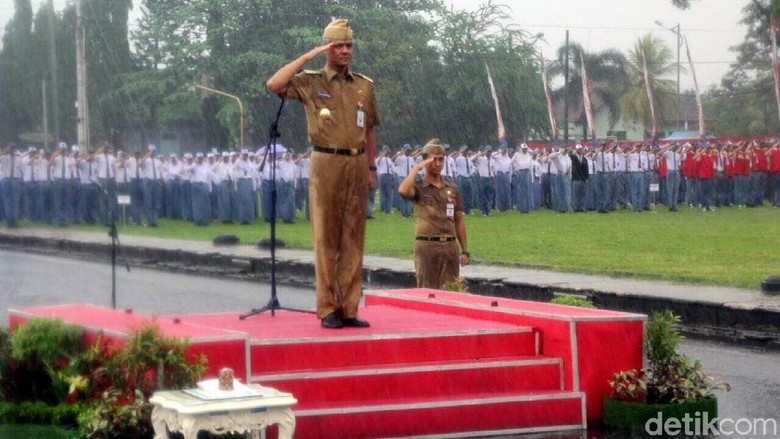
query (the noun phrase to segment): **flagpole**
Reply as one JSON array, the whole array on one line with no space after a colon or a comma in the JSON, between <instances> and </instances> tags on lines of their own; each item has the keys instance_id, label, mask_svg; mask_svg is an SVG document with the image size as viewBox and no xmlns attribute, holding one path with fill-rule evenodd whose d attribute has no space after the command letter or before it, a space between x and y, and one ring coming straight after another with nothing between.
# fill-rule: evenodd
<instances>
[{"instance_id":1,"label":"flagpole","mask_svg":"<svg viewBox=\"0 0 780 439\"><path fill-rule=\"evenodd\" d=\"M648 98L651 117L652 129L653 143L656 144L658 140L658 134L655 111L654 106L654 102L651 85L650 83L648 70L642 41L640 37L638 44L640 53L642 60L643 73L646 90Z\"/></svg>"},{"instance_id":2,"label":"flagpole","mask_svg":"<svg viewBox=\"0 0 780 439\"><path fill-rule=\"evenodd\" d=\"M691 56L687 40L687 36L684 39L687 57L691 70L692 76L694 83L697 103L698 109L699 127L700 135L700 141L703 143L706 137L706 130L701 96L694 67ZM776 93L777 91L777 87L775 87Z\"/></svg>"},{"instance_id":3,"label":"flagpole","mask_svg":"<svg viewBox=\"0 0 780 439\"><path fill-rule=\"evenodd\" d=\"M588 128L591 134L591 139L592 145L595 149L596 141L596 136L592 105L590 95L590 88L587 73L585 68L584 57L580 50L581 70L581 74L583 94L583 104L585 108L586 117L588 125Z\"/></svg>"},{"instance_id":4,"label":"flagpole","mask_svg":"<svg viewBox=\"0 0 780 439\"><path fill-rule=\"evenodd\" d=\"M551 90L548 83L544 59L543 53L540 50L541 70L542 78L548 109L548 114L551 126L551 130L553 135L553 144L557 147L559 142L558 135L558 129L555 117L553 104Z\"/></svg>"},{"instance_id":5,"label":"flagpole","mask_svg":"<svg viewBox=\"0 0 780 439\"><path fill-rule=\"evenodd\" d=\"M494 101L497 120L498 132L498 138L499 142L506 142L506 135L505 128L499 105L498 97L497 94L490 70L487 59L483 59L485 65L488 77L488 81L490 86L492 97Z\"/></svg>"},{"instance_id":6,"label":"flagpole","mask_svg":"<svg viewBox=\"0 0 780 439\"><path fill-rule=\"evenodd\" d=\"M775 91L778 108L778 114L780 117L780 70L778 66L777 43L777 25L776 18L773 14L770 18L770 25L772 48L772 67L775 86Z\"/></svg>"}]
</instances>

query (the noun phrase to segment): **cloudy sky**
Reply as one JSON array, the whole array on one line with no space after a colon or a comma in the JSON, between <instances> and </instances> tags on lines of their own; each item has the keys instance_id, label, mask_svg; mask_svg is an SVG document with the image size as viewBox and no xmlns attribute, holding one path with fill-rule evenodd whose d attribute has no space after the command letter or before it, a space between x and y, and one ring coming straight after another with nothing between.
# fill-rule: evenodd
<instances>
[{"instance_id":1,"label":"cloudy sky","mask_svg":"<svg viewBox=\"0 0 780 439\"><path fill-rule=\"evenodd\" d=\"M668 0L494 0L494 3L511 5L511 13L514 23L533 33L543 32L546 42L541 44L541 50L551 55L564 42L566 30L569 30L569 38L592 52L614 47L626 53L641 35L651 32L663 39L676 56L676 33L654 23L659 20L666 28L675 28L679 23L683 35L687 37L700 86L705 89L710 85L717 84L735 58L735 54L728 49L741 42L745 34L745 28L738 23L742 15L741 10L750 0L694 0L692 8L683 11L674 8ZM14 15L13 0L1 0L0 5L0 27L4 26ZM444 0L457 9L472 10L486 2L481 0ZM693 82L689 72L681 75L681 88L685 90L693 88ZM54 0L55 8L59 10L72 0ZM32 0L34 10L47 0ZM687 66L684 48L681 52L681 61Z\"/></svg>"}]
</instances>

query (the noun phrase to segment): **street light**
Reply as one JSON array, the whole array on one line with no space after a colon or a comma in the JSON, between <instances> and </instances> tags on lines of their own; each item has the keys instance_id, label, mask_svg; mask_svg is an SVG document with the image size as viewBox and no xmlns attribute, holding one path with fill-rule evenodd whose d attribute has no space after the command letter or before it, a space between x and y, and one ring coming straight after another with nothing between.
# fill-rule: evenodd
<instances>
[{"instance_id":1,"label":"street light","mask_svg":"<svg viewBox=\"0 0 780 439\"><path fill-rule=\"evenodd\" d=\"M679 23L675 26L671 28L664 26L660 21L656 20L655 23L657 25L676 34L677 40L677 105L676 112L677 130L681 131L680 116L681 105L680 100L680 72L681 68L680 59L680 50L682 45L681 36L681 28Z\"/></svg>"},{"instance_id":2,"label":"street light","mask_svg":"<svg viewBox=\"0 0 780 439\"><path fill-rule=\"evenodd\" d=\"M238 104L240 113L240 151L244 149L244 111L242 103L239 97L219 90L213 89L203 85L199 84L195 84L195 87L199 88L203 90L217 94L235 99Z\"/></svg>"}]
</instances>

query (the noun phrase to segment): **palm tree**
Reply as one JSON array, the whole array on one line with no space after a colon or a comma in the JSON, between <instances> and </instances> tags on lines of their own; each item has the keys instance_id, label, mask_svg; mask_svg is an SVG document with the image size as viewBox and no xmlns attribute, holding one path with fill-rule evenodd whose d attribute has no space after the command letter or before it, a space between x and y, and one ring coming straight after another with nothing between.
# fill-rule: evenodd
<instances>
[{"instance_id":1,"label":"palm tree","mask_svg":"<svg viewBox=\"0 0 780 439\"><path fill-rule=\"evenodd\" d=\"M626 60L623 54L614 48L595 53L585 51L580 44L574 42L560 47L557 52L558 61L549 70L552 77L564 75L565 58L568 50L570 64L568 82L552 93L555 103L562 103L567 92L569 103L569 116L583 127L583 138L588 138L587 127L587 121L583 101L580 52L582 55L591 90L591 99L595 111L601 106L605 106L609 110L610 120L610 127L614 126L620 118L620 107L619 102L627 83Z\"/></svg>"},{"instance_id":2,"label":"palm tree","mask_svg":"<svg viewBox=\"0 0 780 439\"><path fill-rule=\"evenodd\" d=\"M620 100L620 108L624 121L631 123L641 122L646 126L651 126L651 117L648 98L644 80L643 64L640 49L640 43L644 51L648 72L648 76L654 100L656 118L658 122L675 119L676 103L675 81L668 79L660 79L665 75L670 75L676 72L676 64L672 63L672 50L659 39L650 34L641 37L628 56L630 63L628 67L629 82L627 90Z\"/></svg>"}]
</instances>

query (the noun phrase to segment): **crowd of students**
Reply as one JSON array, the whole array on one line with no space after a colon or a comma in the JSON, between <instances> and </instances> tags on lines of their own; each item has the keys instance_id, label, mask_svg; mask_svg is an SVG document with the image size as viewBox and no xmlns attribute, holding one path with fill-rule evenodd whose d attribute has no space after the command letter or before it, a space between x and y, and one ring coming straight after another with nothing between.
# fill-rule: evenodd
<instances>
[{"instance_id":1,"label":"crowd of students","mask_svg":"<svg viewBox=\"0 0 780 439\"><path fill-rule=\"evenodd\" d=\"M82 154L81 148L60 143L53 151L41 151L32 146L21 152L13 143L8 145L0 159L0 218L9 227L17 227L21 218L63 226L78 223L112 225L118 218L120 200L124 200L130 221L136 225L157 226L159 217L188 220L205 227L213 222L250 224L262 216L267 222L271 217L271 178L275 176L276 214L282 221L292 222L296 216L295 187L305 191L308 182L296 177L308 172L308 151L293 161L291 151L280 151L265 163L266 155L248 151L213 153L186 153L180 158L175 154L161 157L153 144L145 150L128 153L117 151L115 155L110 147L104 146ZM298 208L308 207L299 203Z\"/></svg>"},{"instance_id":2,"label":"crowd of students","mask_svg":"<svg viewBox=\"0 0 780 439\"><path fill-rule=\"evenodd\" d=\"M102 146L91 152L61 143L50 152L30 147L19 149L11 142L0 156L0 220L15 228L22 218L64 226L79 222L109 225L117 220L119 200L127 202L128 218L134 224L155 227L159 218L184 219L205 227L213 222L250 224L260 218L270 222L272 205L279 220L293 223L299 210L308 219L309 150L298 155L286 150L276 153L273 167L263 151L211 152L160 155L153 144L144 151L128 153ZM684 206L710 211L724 206L753 207L767 203L780 208L780 143L761 141L737 142L714 142L708 145L671 143L655 147L640 143L625 146L601 141L598 145L534 149L520 143L514 150L501 143L495 151L489 146L451 148L445 145L444 178L457 183L462 194L466 213L477 211L487 216L495 209L501 211L516 210L525 214L541 208L560 212L611 211L630 208L637 212L650 209L654 204L665 204L669 212ZM383 145L376 158L378 187L368 198L368 218L373 217L377 198L380 212L387 214L396 209L404 218L412 215L412 205L398 195L398 185L421 159L421 150L406 143L395 152ZM272 188L277 196L272 203Z\"/></svg>"},{"instance_id":3,"label":"crowd of students","mask_svg":"<svg viewBox=\"0 0 780 439\"><path fill-rule=\"evenodd\" d=\"M576 146L533 150L521 143L514 151L501 144L496 152L489 146L473 149L463 146L456 151L448 150L444 173L448 179L457 182L463 194L466 212L476 209L483 215L490 215L492 210L506 211L512 209L525 213L544 208L562 212L598 211L603 213L629 207L638 212L650 209L653 204L665 204L669 211L677 211L680 204L706 211L722 206L755 207L767 201L774 207L780 207L780 143L752 142L737 143L717 142L706 145L673 143L655 146L640 143L624 145L602 142L594 147ZM387 149L381 151L377 161L380 183L381 210L387 213L395 206L405 217L411 214L410 207L395 195L397 185L419 159L419 154L406 144L394 155Z\"/></svg>"}]
</instances>

